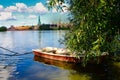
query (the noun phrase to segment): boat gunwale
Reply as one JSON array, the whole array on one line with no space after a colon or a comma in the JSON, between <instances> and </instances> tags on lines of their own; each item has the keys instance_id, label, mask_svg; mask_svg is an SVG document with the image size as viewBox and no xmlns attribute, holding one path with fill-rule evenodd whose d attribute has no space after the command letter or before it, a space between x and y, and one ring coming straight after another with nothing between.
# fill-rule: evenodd
<instances>
[{"instance_id":1,"label":"boat gunwale","mask_svg":"<svg viewBox=\"0 0 120 80\"><path fill-rule=\"evenodd\" d=\"M55 54L51 52L52 53L47 52L44 52L40 49L33 49L33 52L38 52L42 54L53 55L51 56L56 56L69 57L74 58L78 58L78 57L70 55L57 54ZM79 58L82 57L84 57L84 55L80 55L82 56L79 56Z\"/></svg>"}]
</instances>

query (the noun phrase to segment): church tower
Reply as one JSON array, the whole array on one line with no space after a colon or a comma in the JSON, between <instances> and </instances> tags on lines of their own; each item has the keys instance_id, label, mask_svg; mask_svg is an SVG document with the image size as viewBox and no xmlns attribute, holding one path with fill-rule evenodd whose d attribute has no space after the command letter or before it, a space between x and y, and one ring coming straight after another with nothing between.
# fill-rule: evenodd
<instances>
[{"instance_id":1,"label":"church tower","mask_svg":"<svg viewBox=\"0 0 120 80\"><path fill-rule=\"evenodd\" d=\"M39 28L41 24L40 17L41 16L38 16L38 24Z\"/></svg>"}]
</instances>

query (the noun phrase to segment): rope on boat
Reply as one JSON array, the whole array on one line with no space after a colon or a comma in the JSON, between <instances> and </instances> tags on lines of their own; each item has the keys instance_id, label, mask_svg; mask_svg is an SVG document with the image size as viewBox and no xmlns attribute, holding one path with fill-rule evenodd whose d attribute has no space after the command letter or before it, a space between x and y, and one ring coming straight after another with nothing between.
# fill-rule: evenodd
<instances>
[{"instance_id":1,"label":"rope on boat","mask_svg":"<svg viewBox=\"0 0 120 80\"><path fill-rule=\"evenodd\" d=\"M19 53L8 49L0 46L0 48L10 52L15 54L9 55L11 54L0 54L0 55L11 56L17 56L24 55L32 53L32 51L30 52L26 52L22 54L19 54Z\"/></svg>"}]
</instances>

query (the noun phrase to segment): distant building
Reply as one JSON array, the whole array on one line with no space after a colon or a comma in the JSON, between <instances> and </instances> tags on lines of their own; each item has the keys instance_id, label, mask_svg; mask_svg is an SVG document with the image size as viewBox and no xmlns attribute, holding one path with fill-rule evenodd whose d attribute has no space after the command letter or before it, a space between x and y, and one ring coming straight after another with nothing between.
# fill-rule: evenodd
<instances>
[{"instance_id":1,"label":"distant building","mask_svg":"<svg viewBox=\"0 0 120 80\"><path fill-rule=\"evenodd\" d=\"M40 16L38 16L38 25L40 28L41 23Z\"/></svg>"},{"instance_id":2,"label":"distant building","mask_svg":"<svg viewBox=\"0 0 120 80\"><path fill-rule=\"evenodd\" d=\"M31 26L16 26L15 29L18 30L30 30L31 28Z\"/></svg>"},{"instance_id":3,"label":"distant building","mask_svg":"<svg viewBox=\"0 0 120 80\"><path fill-rule=\"evenodd\" d=\"M40 29L39 28L39 27L40 26L36 25L31 29L36 30Z\"/></svg>"},{"instance_id":4,"label":"distant building","mask_svg":"<svg viewBox=\"0 0 120 80\"><path fill-rule=\"evenodd\" d=\"M10 31L15 31L16 29L12 24L10 28L7 29Z\"/></svg>"},{"instance_id":5,"label":"distant building","mask_svg":"<svg viewBox=\"0 0 120 80\"><path fill-rule=\"evenodd\" d=\"M55 24L42 24L40 27L41 30L51 30L57 28L57 25Z\"/></svg>"}]
</instances>

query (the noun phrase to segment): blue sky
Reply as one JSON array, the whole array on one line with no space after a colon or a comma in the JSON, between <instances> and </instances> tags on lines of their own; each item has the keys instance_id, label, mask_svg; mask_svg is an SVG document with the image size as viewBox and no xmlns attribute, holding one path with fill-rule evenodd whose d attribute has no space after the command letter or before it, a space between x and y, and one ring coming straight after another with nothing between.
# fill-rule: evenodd
<instances>
[{"instance_id":1,"label":"blue sky","mask_svg":"<svg viewBox=\"0 0 120 80\"><path fill-rule=\"evenodd\" d=\"M50 11L49 12L46 6L46 1L48 0L0 0L0 26L4 26L9 27L12 25L16 26L29 25L36 25L37 23L38 17L40 14L41 22L42 23L46 24L51 23L49 24L54 23L56 23L60 21L63 22L68 22L68 12L66 9L65 11L60 13L61 12L57 12L54 8Z\"/></svg>"}]
</instances>

